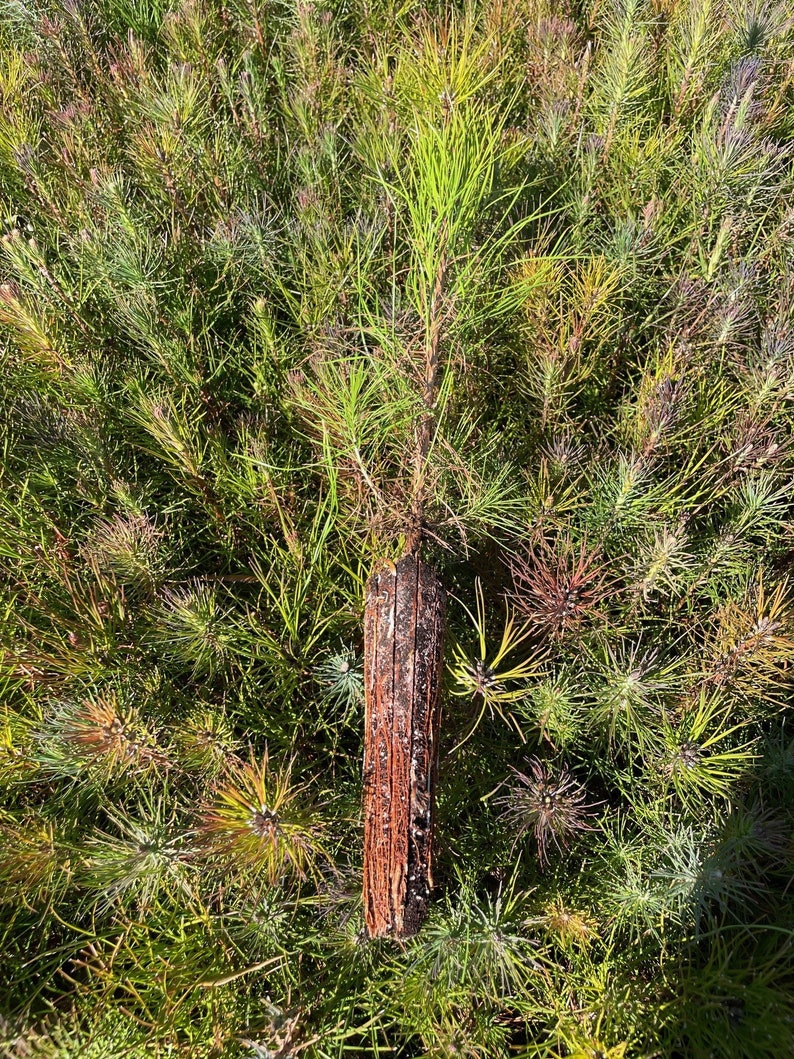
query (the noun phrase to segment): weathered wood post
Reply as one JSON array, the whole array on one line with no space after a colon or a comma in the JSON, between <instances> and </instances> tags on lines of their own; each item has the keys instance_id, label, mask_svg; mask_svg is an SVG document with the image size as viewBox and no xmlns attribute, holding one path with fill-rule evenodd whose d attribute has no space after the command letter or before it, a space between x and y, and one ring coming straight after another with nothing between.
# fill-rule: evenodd
<instances>
[{"instance_id":1,"label":"weathered wood post","mask_svg":"<svg viewBox=\"0 0 794 1059\"><path fill-rule=\"evenodd\" d=\"M364 898L366 926L370 937L383 936L406 937L417 933L425 914L432 881L433 805L438 763L438 739L446 593L434 569L412 554L375 570L366 587L364 643L365 689L364 812Z\"/></svg>"}]
</instances>

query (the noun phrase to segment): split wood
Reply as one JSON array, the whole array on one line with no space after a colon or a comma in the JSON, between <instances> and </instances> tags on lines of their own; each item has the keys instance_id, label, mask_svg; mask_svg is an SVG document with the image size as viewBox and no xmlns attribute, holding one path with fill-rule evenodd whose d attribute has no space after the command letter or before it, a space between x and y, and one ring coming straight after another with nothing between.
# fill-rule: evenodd
<instances>
[{"instance_id":1,"label":"split wood","mask_svg":"<svg viewBox=\"0 0 794 1059\"><path fill-rule=\"evenodd\" d=\"M437 770L446 593L434 569L412 554L387 564L371 575L366 588L364 648L366 713L364 764L364 897L366 926L370 936L409 937L417 932L424 917L432 884L433 805Z\"/></svg>"}]
</instances>

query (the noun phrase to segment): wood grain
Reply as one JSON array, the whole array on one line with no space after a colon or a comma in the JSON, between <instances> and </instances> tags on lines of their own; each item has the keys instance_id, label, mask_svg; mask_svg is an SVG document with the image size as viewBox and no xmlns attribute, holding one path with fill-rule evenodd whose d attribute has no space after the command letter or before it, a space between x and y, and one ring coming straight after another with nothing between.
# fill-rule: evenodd
<instances>
[{"instance_id":1,"label":"wood grain","mask_svg":"<svg viewBox=\"0 0 794 1059\"><path fill-rule=\"evenodd\" d=\"M433 802L436 779L446 592L433 568L409 554L395 564L388 564L372 574L366 588L364 653L366 710L364 765L364 903L368 935L406 937L416 933L424 917L432 881Z\"/></svg>"}]
</instances>

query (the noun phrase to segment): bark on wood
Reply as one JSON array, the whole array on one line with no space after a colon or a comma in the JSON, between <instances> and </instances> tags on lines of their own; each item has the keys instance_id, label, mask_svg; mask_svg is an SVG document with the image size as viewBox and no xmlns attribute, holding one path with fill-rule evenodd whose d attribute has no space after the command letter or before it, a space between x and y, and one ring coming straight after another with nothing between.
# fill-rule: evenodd
<instances>
[{"instance_id":1,"label":"bark on wood","mask_svg":"<svg viewBox=\"0 0 794 1059\"><path fill-rule=\"evenodd\" d=\"M395 564L389 564L371 575L366 590L364 651L366 708L364 768L364 903L368 935L406 937L417 932L424 916L432 883L433 798L436 780L445 605L445 592L433 568L409 554Z\"/></svg>"}]
</instances>

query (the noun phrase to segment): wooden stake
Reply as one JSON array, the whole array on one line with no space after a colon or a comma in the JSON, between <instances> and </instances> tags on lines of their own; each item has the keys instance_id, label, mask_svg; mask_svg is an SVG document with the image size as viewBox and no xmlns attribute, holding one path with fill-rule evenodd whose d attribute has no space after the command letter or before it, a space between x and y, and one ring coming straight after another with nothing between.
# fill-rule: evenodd
<instances>
[{"instance_id":1,"label":"wooden stake","mask_svg":"<svg viewBox=\"0 0 794 1059\"><path fill-rule=\"evenodd\" d=\"M437 773L441 683L446 593L434 569L413 555L407 555L396 564L391 563L371 575L366 588L364 648L366 717L364 763L364 901L366 925L370 936L409 937L418 931L425 914L432 881L433 800Z\"/></svg>"}]
</instances>

